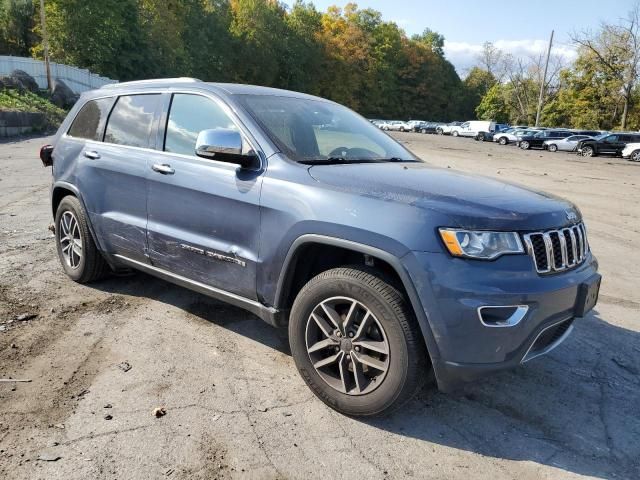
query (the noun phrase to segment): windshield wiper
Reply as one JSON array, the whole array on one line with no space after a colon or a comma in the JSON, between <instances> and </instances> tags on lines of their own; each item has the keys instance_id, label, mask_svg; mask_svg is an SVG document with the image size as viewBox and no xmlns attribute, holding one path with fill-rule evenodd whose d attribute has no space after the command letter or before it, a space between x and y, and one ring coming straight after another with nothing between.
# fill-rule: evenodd
<instances>
[{"instance_id":1,"label":"windshield wiper","mask_svg":"<svg viewBox=\"0 0 640 480\"><path fill-rule=\"evenodd\" d=\"M413 161L415 160L405 160L398 157L382 158L349 158L349 159L342 157L330 157L325 159L310 159L300 160L298 163L309 165L321 165L338 164L361 163L370 163L393 162L398 162Z\"/></svg>"}]
</instances>

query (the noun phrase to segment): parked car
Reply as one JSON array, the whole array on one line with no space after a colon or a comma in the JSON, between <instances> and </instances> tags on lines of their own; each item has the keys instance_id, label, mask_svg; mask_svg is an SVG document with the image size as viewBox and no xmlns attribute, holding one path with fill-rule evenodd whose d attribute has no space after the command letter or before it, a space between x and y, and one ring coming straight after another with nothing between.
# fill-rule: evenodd
<instances>
[{"instance_id":1,"label":"parked car","mask_svg":"<svg viewBox=\"0 0 640 480\"><path fill-rule=\"evenodd\" d=\"M517 146L524 150L533 148L540 149L544 148L545 141L554 139L557 140L572 136L571 132L567 130L553 130L543 130L531 135L525 135L520 137L516 143Z\"/></svg>"},{"instance_id":2,"label":"parked car","mask_svg":"<svg viewBox=\"0 0 640 480\"><path fill-rule=\"evenodd\" d=\"M422 122L414 127L414 131L419 133L428 134L434 134L438 133L437 131L438 127L440 127L445 124L438 122Z\"/></svg>"},{"instance_id":3,"label":"parked car","mask_svg":"<svg viewBox=\"0 0 640 480\"><path fill-rule=\"evenodd\" d=\"M406 122L402 121L387 121L381 125L381 129L388 131L398 131L402 132L411 131L413 127Z\"/></svg>"},{"instance_id":4,"label":"parked car","mask_svg":"<svg viewBox=\"0 0 640 480\"><path fill-rule=\"evenodd\" d=\"M495 133L493 136L493 141L502 145L506 145L512 143L517 143L520 137L528 135L533 135L539 132L541 130L527 129L523 129L519 127L514 127L501 132Z\"/></svg>"},{"instance_id":5,"label":"parked car","mask_svg":"<svg viewBox=\"0 0 640 480\"><path fill-rule=\"evenodd\" d=\"M623 132L619 133L611 133L604 134L598 137L582 140L578 144L576 150L579 155L587 157L602 155L607 155L620 156L626 145L630 143L640 142L640 134L632 132L628 133Z\"/></svg>"},{"instance_id":6,"label":"parked car","mask_svg":"<svg viewBox=\"0 0 640 480\"><path fill-rule=\"evenodd\" d=\"M463 122L455 121L444 125L442 125L436 128L436 130L437 134L444 135L450 135L453 128L462 125Z\"/></svg>"},{"instance_id":7,"label":"parked car","mask_svg":"<svg viewBox=\"0 0 640 480\"><path fill-rule=\"evenodd\" d=\"M593 138L587 135L579 134L581 135L572 135L568 137L561 139L552 139L544 141L544 148L548 149L551 152L561 151L565 151L572 152L576 150L579 141L591 138Z\"/></svg>"},{"instance_id":8,"label":"parked car","mask_svg":"<svg viewBox=\"0 0 640 480\"><path fill-rule=\"evenodd\" d=\"M495 122L489 121L468 121L460 125L451 127L450 134L455 137L459 136L468 137L474 137L480 132L492 132L495 128Z\"/></svg>"},{"instance_id":9,"label":"parked car","mask_svg":"<svg viewBox=\"0 0 640 480\"><path fill-rule=\"evenodd\" d=\"M631 160L629 161L640 162L640 143L628 143L624 148L621 153L622 157Z\"/></svg>"},{"instance_id":10,"label":"parked car","mask_svg":"<svg viewBox=\"0 0 640 480\"><path fill-rule=\"evenodd\" d=\"M477 141L485 141L489 142L493 141L494 133L495 132L479 131L473 138Z\"/></svg>"},{"instance_id":11,"label":"parked car","mask_svg":"<svg viewBox=\"0 0 640 480\"><path fill-rule=\"evenodd\" d=\"M53 167L51 206L55 219L55 243L63 271L75 282L86 283L102 278L111 270L136 269L245 309L272 325L287 326L293 361L310 389L332 408L349 415L374 415L406 402L431 377L443 391L451 391L475 377L529 361L552 350L571 334L573 319L586 315L596 303L600 280L579 209L569 201L497 180L431 167L351 110L328 100L299 93L256 86L207 83L183 78L112 84L81 95L49 145L40 149L42 164ZM207 358L198 359L199 368L210 369ZM316 128L330 123L331 131Z\"/></svg>"},{"instance_id":12,"label":"parked car","mask_svg":"<svg viewBox=\"0 0 640 480\"><path fill-rule=\"evenodd\" d=\"M415 132L416 130L416 128L418 125L426 123L425 121L421 120L411 120L405 123L409 127L411 127L406 131Z\"/></svg>"}]
</instances>

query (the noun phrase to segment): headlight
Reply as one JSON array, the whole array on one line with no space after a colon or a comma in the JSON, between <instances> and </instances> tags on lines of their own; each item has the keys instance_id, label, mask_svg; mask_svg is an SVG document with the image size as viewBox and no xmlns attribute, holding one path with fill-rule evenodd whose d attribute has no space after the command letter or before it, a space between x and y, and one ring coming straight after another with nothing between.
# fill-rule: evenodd
<instances>
[{"instance_id":1,"label":"headlight","mask_svg":"<svg viewBox=\"0 0 640 480\"><path fill-rule=\"evenodd\" d=\"M505 254L524 253L524 249L518 234L514 232L502 232L472 231L444 228L440 228L439 232L448 250L453 256L474 258L481 259L493 259Z\"/></svg>"}]
</instances>

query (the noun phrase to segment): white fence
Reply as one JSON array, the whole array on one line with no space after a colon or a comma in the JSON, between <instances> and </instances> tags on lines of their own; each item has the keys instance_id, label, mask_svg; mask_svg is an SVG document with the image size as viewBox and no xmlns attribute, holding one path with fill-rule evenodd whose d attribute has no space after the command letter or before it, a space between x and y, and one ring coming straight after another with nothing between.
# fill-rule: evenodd
<instances>
[{"instance_id":1,"label":"white fence","mask_svg":"<svg viewBox=\"0 0 640 480\"><path fill-rule=\"evenodd\" d=\"M87 70L67 65L50 62L51 75L52 79L59 79L64 81L74 93L79 93L100 87L106 84L118 82L114 80L94 74ZM46 69L44 61L25 57L4 56L0 56L0 75L9 75L12 71L17 69L22 70L31 75L42 89L47 89L47 84Z\"/></svg>"}]
</instances>

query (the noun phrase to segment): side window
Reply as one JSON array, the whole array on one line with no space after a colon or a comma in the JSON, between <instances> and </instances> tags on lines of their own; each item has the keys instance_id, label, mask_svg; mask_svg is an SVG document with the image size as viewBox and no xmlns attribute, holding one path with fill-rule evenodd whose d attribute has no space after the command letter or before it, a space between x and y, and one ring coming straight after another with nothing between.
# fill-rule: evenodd
<instances>
[{"instance_id":1,"label":"side window","mask_svg":"<svg viewBox=\"0 0 640 480\"><path fill-rule=\"evenodd\" d=\"M606 136L605 141L607 143L614 143L618 141L618 136L616 135L611 135L607 137Z\"/></svg>"},{"instance_id":2,"label":"side window","mask_svg":"<svg viewBox=\"0 0 640 480\"><path fill-rule=\"evenodd\" d=\"M114 98L101 98L103 99L92 100L88 101L81 109L73 121L67 133L70 136L89 140L102 141L102 137L107 117L114 102Z\"/></svg>"},{"instance_id":3,"label":"side window","mask_svg":"<svg viewBox=\"0 0 640 480\"><path fill-rule=\"evenodd\" d=\"M109 117L105 134L105 142L136 147L149 147L149 141L155 112L161 96L158 94L139 94L119 97Z\"/></svg>"},{"instance_id":4,"label":"side window","mask_svg":"<svg viewBox=\"0 0 640 480\"><path fill-rule=\"evenodd\" d=\"M203 130L220 128L237 130L236 126L227 114L215 101L199 95L185 94L174 94L171 103L166 129L164 151L188 155L194 155L197 136Z\"/></svg>"}]
</instances>

